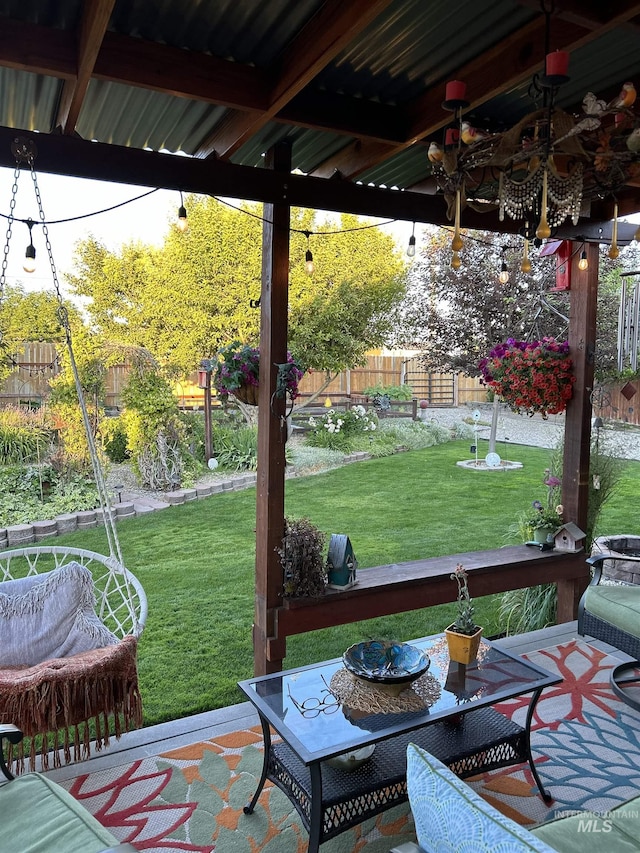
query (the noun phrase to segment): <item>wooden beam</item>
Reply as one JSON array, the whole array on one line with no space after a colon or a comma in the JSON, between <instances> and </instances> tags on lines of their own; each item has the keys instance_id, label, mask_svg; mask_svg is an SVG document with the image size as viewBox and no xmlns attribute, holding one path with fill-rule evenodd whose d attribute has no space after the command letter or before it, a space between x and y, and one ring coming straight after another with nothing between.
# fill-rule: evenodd
<instances>
[{"instance_id":1,"label":"wooden beam","mask_svg":"<svg viewBox=\"0 0 640 853\"><path fill-rule=\"evenodd\" d=\"M219 132L215 130L199 147L196 156L206 157L215 152L218 157L228 158L252 136L259 132L286 104L306 86L358 35L387 8L392 0L326 0L315 15L310 19L268 75L274 81L269 96L269 107L260 115L237 114L226 118Z\"/></svg>"},{"instance_id":2,"label":"wooden beam","mask_svg":"<svg viewBox=\"0 0 640 853\"><path fill-rule=\"evenodd\" d=\"M596 337L596 324L599 260L598 245L588 243L585 247L589 264L587 271L579 271L578 264L581 252L581 245L574 245L572 254L571 271L569 342L574 374L576 379L565 417L565 431L562 482L562 498L565 519L575 522L581 529L586 531L588 504L591 422L592 409L591 396L593 390Z\"/></svg>"},{"instance_id":3,"label":"wooden beam","mask_svg":"<svg viewBox=\"0 0 640 853\"><path fill-rule=\"evenodd\" d=\"M81 107L85 97L99 51L115 4L115 0L85 0L78 37L77 60L77 73L75 81L66 80L63 87L55 123L67 135L74 133Z\"/></svg>"},{"instance_id":4,"label":"wooden beam","mask_svg":"<svg viewBox=\"0 0 640 853\"><path fill-rule=\"evenodd\" d=\"M287 339L290 209L287 203L265 204L263 229L260 352L260 375L258 421L258 458L256 528L255 617L253 636L254 654L254 675L261 675L281 669L281 662L267 660L267 638L274 634L276 609L282 604L283 574L277 549L281 547L284 532L285 443L288 434L285 414L286 400L276 397L277 365L286 363ZM280 143L267 154L267 167L285 176L291 169L291 149L286 143Z\"/></svg>"},{"instance_id":5,"label":"wooden beam","mask_svg":"<svg viewBox=\"0 0 640 853\"><path fill-rule=\"evenodd\" d=\"M540 16L487 51L450 73L448 77L467 81L467 97L470 103L468 111L476 110L484 103L500 94L511 90L541 70L543 64L545 27L544 18ZM396 145L384 145L356 140L350 143L340 152L316 167L311 173L316 176L327 177L339 172L344 178L352 180L373 167L440 131L452 118L441 107L445 85L440 82L428 89L405 108L408 129L405 141ZM627 0L622 7L616 7L616 16L610 16L597 27L588 28L562 19L554 20L554 48L574 50L640 14L640 3Z\"/></svg>"},{"instance_id":6,"label":"wooden beam","mask_svg":"<svg viewBox=\"0 0 640 853\"><path fill-rule=\"evenodd\" d=\"M328 590L322 598L285 599L277 614L275 634L269 638L268 651L276 664L286 655L286 640L288 636L325 628L451 602L455 599L455 585L451 584L450 576L457 563L462 563L470 574L469 584L475 598L529 586L534 578L536 583L558 583L559 611L569 614L564 621L576 619L577 590L584 588L588 580L588 568L584 552L576 554L556 551L544 551L519 544L494 550L469 552L358 570L358 584L345 591Z\"/></svg>"},{"instance_id":7,"label":"wooden beam","mask_svg":"<svg viewBox=\"0 0 640 853\"><path fill-rule=\"evenodd\" d=\"M0 17L0 65L17 70L66 79L74 79L76 75L75 43L72 32L31 24L5 17Z\"/></svg>"},{"instance_id":8,"label":"wooden beam","mask_svg":"<svg viewBox=\"0 0 640 853\"><path fill-rule=\"evenodd\" d=\"M208 55L107 32L94 71L95 78L132 86L136 86L167 94L229 107L250 110L265 110L268 105L267 95L268 87L265 75L260 69L240 63L235 63Z\"/></svg>"},{"instance_id":9,"label":"wooden beam","mask_svg":"<svg viewBox=\"0 0 640 853\"><path fill-rule=\"evenodd\" d=\"M348 213L357 215L450 226L443 197L416 192L376 188L338 180L333 181L294 174L283 175L267 169L233 164L225 161L202 160L83 140L54 134L36 134L0 127L0 166L12 169L16 166L11 144L21 138L36 148L35 171L141 186L162 188L269 203L287 203L294 206ZM520 224L508 219L500 223L494 214L482 214L466 209L462 217L462 227L516 233ZM599 233L595 238L606 242L606 234L610 232L610 224L581 220L577 226L563 225L558 234L567 240L571 235ZM619 224L619 239L621 244L632 239L636 226Z\"/></svg>"}]
</instances>

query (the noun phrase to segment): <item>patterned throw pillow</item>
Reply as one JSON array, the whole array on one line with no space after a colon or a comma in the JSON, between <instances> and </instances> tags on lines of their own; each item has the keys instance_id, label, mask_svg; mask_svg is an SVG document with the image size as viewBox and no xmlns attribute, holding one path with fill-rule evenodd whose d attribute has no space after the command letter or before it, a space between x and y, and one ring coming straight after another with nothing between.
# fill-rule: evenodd
<instances>
[{"instance_id":1,"label":"patterned throw pillow","mask_svg":"<svg viewBox=\"0 0 640 853\"><path fill-rule=\"evenodd\" d=\"M90 570L76 562L70 562L50 572L0 583L0 666L30 667L49 659L67 657L83 652L117 643L118 639L100 620L95 612L95 596L93 580Z\"/></svg>"},{"instance_id":2,"label":"patterned throw pillow","mask_svg":"<svg viewBox=\"0 0 640 853\"><path fill-rule=\"evenodd\" d=\"M507 818L485 801L441 762L414 744L409 744L407 751L407 787L419 845L428 853L525 853L554 853L553 849L537 839L524 828Z\"/></svg>"}]
</instances>

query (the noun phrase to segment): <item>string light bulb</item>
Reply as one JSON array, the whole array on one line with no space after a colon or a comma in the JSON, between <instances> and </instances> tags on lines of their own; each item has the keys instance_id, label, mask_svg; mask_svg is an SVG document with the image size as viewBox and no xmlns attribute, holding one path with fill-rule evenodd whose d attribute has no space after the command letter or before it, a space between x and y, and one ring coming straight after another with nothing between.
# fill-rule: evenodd
<instances>
[{"instance_id":1,"label":"string light bulb","mask_svg":"<svg viewBox=\"0 0 640 853\"><path fill-rule=\"evenodd\" d=\"M501 284L505 284L509 282L509 272L507 264L504 257L501 264L501 268L498 279Z\"/></svg>"},{"instance_id":2,"label":"string light bulb","mask_svg":"<svg viewBox=\"0 0 640 853\"><path fill-rule=\"evenodd\" d=\"M640 242L640 226L639 226L634 235L634 240Z\"/></svg>"},{"instance_id":3,"label":"string light bulb","mask_svg":"<svg viewBox=\"0 0 640 853\"><path fill-rule=\"evenodd\" d=\"M415 256L416 250L415 226L415 222L414 222L411 236L410 236L406 253L408 257L412 258Z\"/></svg>"},{"instance_id":4,"label":"string light bulb","mask_svg":"<svg viewBox=\"0 0 640 853\"><path fill-rule=\"evenodd\" d=\"M451 266L454 270L458 270L461 265L461 259L458 251L453 251L452 256L451 262Z\"/></svg>"},{"instance_id":5,"label":"string light bulb","mask_svg":"<svg viewBox=\"0 0 640 853\"><path fill-rule=\"evenodd\" d=\"M309 240L311 232L305 230L305 234L307 238L307 249L305 255L305 270L308 275L312 275L315 270L315 264L313 259L313 255L310 249Z\"/></svg>"},{"instance_id":6,"label":"string light bulb","mask_svg":"<svg viewBox=\"0 0 640 853\"><path fill-rule=\"evenodd\" d=\"M180 192L180 199L181 203L178 212L178 217L177 226L180 231L183 232L188 228L187 213L186 208L184 205L182 192Z\"/></svg>"},{"instance_id":7,"label":"string light bulb","mask_svg":"<svg viewBox=\"0 0 640 853\"><path fill-rule=\"evenodd\" d=\"M524 243L523 255L520 267L520 269L523 274L527 274L531 272L532 267L531 262L529 258L529 240L525 238Z\"/></svg>"},{"instance_id":8,"label":"string light bulb","mask_svg":"<svg viewBox=\"0 0 640 853\"><path fill-rule=\"evenodd\" d=\"M36 268L36 252L32 238L32 229L34 224L33 220L28 219L27 224L29 231L29 244L26 249L25 255L25 259L23 263L23 270L28 273L33 273Z\"/></svg>"},{"instance_id":9,"label":"string light bulb","mask_svg":"<svg viewBox=\"0 0 640 853\"><path fill-rule=\"evenodd\" d=\"M587 256L586 250L583 245L583 247L578 264L578 268L582 271L586 271L589 267L589 264Z\"/></svg>"}]
</instances>

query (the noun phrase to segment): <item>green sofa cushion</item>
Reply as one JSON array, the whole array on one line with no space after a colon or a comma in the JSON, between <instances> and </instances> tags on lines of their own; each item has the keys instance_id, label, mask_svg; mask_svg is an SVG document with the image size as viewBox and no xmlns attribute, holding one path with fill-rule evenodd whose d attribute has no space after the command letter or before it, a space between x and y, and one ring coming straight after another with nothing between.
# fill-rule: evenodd
<instances>
[{"instance_id":1,"label":"green sofa cushion","mask_svg":"<svg viewBox=\"0 0 640 853\"><path fill-rule=\"evenodd\" d=\"M601 853L608 851L619 853L636 853L640 848L639 832L640 822L640 797L636 797L605 813L584 812L557 819L532 829L532 833L560 853Z\"/></svg>"},{"instance_id":2,"label":"green sofa cushion","mask_svg":"<svg viewBox=\"0 0 640 853\"><path fill-rule=\"evenodd\" d=\"M97 853L118 844L117 840L77 801L65 790L45 776L35 772L20 776L0 787L0 849L5 853Z\"/></svg>"},{"instance_id":3,"label":"green sofa cushion","mask_svg":"<svg viewBox=\"0 0 640 853\"><path fill-rule=\"evenodd\" d=\"M640 587L625 585L599 585L586 588L585 605L587 610L594 615L635 637L640 637Z\"/></svg>"}]
</instances>

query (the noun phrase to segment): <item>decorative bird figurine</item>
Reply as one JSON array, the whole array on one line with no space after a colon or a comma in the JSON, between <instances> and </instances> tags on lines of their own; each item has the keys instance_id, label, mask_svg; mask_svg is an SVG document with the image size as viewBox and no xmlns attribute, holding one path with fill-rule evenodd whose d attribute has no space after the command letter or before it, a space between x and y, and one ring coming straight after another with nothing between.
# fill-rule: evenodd
<instances>
[{"instance_id":1,"label":"decorative bird figurine","mask_svg":"<svg viewBox=\"0 0 640 853\"><path fill-rule=\"evenodd\" d=\"M587 92L583 99L582 105L584 113L588 116L601 116L607 109L607 103L602 99L597 98L595 94L591 92Z\"/></svg>"},{"instance_id":2,"label":"decorative bird figurine","mask_svg":"<svg viewBox=\"0 0 640 853\"><path fill-rule=\"evenodd\" d=\"M486 138L488 134L478 130L467 122L466 121L461 123L461 138L464 143L468 145L472 144Z\"/></svg>"},{"instance_id":3,"label":"decorative bird figurine","mask_svg":"<svg viewBox=\"0 0 640 853\"><path fill-rule=\"evenodd\" d=\"M625 82L618 97L613 99L609 106L614 109L630 108L635 102L637 95L636 88L632 82Z\"/></svg>"},{"instance_id":4,"label":"decorative bird figurine","mask_svg":"<svg viewBox=\"0 0 640 853\"><path fill-rule=\"evenodd\" d=\"M438 143L433 140L430 144L428 151L428 158L430 162L434 163L438 163L442 161L444 152L442 146Z\"/></svg>"},{"instance_id":5,"label":"decorative bird figurine","mask_svg":"<svg viewBox=\"0 0 640 853\"><path fill-rule=\"evenodd\" d=\"M628 137L626 141L627 148L634 153L640 153L640 128L635 128Z\"/></svg>"}]
</instances>

